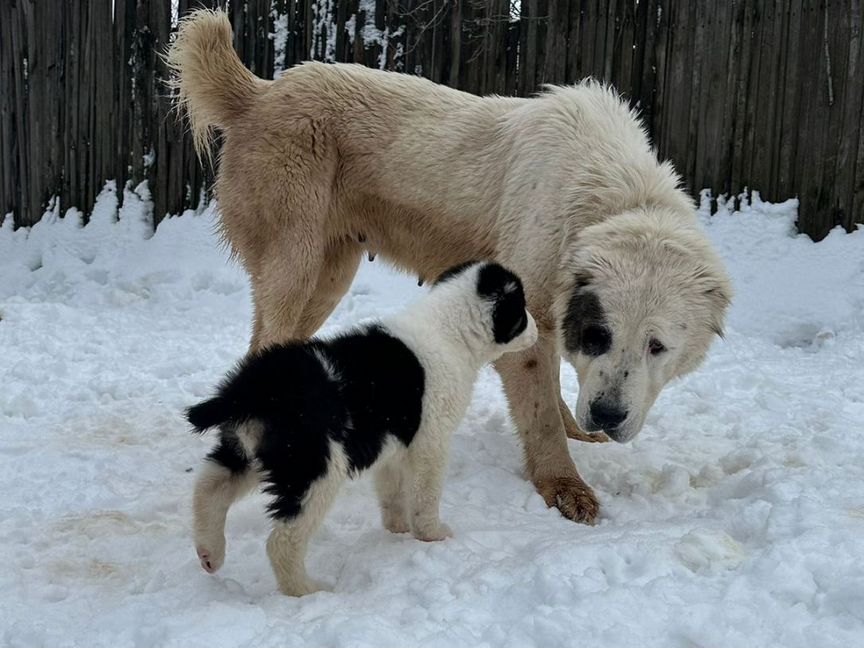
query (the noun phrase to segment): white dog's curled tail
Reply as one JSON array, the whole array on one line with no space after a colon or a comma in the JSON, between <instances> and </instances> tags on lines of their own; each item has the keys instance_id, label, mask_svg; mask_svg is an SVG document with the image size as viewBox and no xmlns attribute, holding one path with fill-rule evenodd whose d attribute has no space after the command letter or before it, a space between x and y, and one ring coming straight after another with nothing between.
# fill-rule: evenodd
<instances>
[{"instance_id":1,"label":"white dog's curled tail","mask_svg":"<svg viewBox=\"0 0 864 648\"><path fill-rule=\"evenodd\" d=\"M225 11L201 9L192 12L180 22L176 39L166 54L165 60L172 73L171 85L175 89L180 109L185 111L189 119L195 147L200 158L210 160L213 128L229 129L232 123L241 118L257 97L271 83L257 77L242 64L233 47L231 25Z\"/></svg>"}]
</instances>

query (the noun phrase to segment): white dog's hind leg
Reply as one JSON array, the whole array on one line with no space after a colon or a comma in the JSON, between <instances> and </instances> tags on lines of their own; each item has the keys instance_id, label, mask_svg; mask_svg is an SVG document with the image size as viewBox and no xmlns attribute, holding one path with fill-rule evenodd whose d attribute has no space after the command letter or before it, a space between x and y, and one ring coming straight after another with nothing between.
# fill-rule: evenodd
<instances>
[{"instance_id":1,"label":"white dog's hind leg","mask_svg":"<svg viewBox=\"0 0 864 648\"><path fill-rule=\"evenodd\" d=\"M409 448L409 459L413 474L408 481L411 486L410 498L411 506L411 526L414 537L424 541L438 541L452 536L452 532L448 526L440 521L439 510L447 459L447 435L441 434L442 438L431 439L427 442L416 437Z\"/></svg>"},{"instance_id":2,"label":"white dog's hind leg","mask_svg":"<svg viewBox=\"0 0 864 648\"><path fill-rule=\"evenodd\" d=\"M257 486L259 480L257 472L250 468L240 474L236 474L224 466L208 458L204 463L201 473L196 482L193 499L194 523L194 536L196 551L202 566L208 573L214 573L223 565L225 556L225 525L227 513L231 505L238 499L247 494Z\"/></svg>"},{"instance_id":3,"label":"white dog's hind leg","mask_svg":"<svg viewBox=\"0 0 864 648\"><path fill-rule=\"evenodd\" d=\"M361 248L355 241L332 243L325 248L321 271L318 275L314 290L302 310L294 335L298 339L304 339L315 334L331 314L351 285L361 259Z\"/></svg>"},{"instance_id":4,"label":"white dog's hind leg","mask_svg":"<svg viewBox=\"0 0 864 648\"><path fill-rule=\"evenodd\" d=\"M404 457L398 456L387 460L378 467L375 473L375 483L380 505L382 521L383 526L388 530L394 533L405 533L411 530L408 523L406 504L407 496L405 489L405 478L404 469L399 462Z\"/></svg>"}]
</instances>

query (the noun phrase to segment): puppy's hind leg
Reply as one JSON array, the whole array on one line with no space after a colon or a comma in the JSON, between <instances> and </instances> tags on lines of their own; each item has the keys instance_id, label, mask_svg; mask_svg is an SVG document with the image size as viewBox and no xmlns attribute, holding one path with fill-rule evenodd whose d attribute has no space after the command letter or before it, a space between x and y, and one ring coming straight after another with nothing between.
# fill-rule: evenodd
<instances>
[{"instance_id":1,"label":"puppy's hind leg","mask_svg":"<svg viewBox=\"0 0 864 648\"><path fill-rule=\"evenodd\" d=\"M267 553L281 593L291 596L300 596L328 589L324 584L308 578L305 566L305 557L309 541L322 522L347 474L346 464L343 453L335 449L338 444L332 444L330 461L326 473L312 483L304 495L296 500L300 510L295 513L280 511L280 507L271 506L275 523L267 542ZM278 498L295 496L291 487L284 493L279 484L270 483L265 490Z\"/></svg>"},{"instance_id":2,"label":"puppy's hind leg","mask_svg":"<svg viewBox=\"0 0 864 648\"><path fill-rule=\"evenodd\" d=\"M225 552L225 525L227 513L232 504L255 488L259 481L258 474L251 466L243 450L234 438L223 436L218 444L205 460L201 473L196 482L193 499L194 521L194 536L196 549L202 568L209 573L214 573L224 564Z\"/></svg>"},{"instance_id":3,"label":"puppy's hind leg","mask_svg":"<svg viewBox=\"0 0 864 648\"><path fill-rule=\"evenodd\" d=\"M403 458L397 456L389 459L380 465L375 472L375 483L380 505L383 526L393 533L405 533L410 531L407 513L407 495L405 491L406 480L403 467L399 461Z\"/></svg>"}]
</instances>

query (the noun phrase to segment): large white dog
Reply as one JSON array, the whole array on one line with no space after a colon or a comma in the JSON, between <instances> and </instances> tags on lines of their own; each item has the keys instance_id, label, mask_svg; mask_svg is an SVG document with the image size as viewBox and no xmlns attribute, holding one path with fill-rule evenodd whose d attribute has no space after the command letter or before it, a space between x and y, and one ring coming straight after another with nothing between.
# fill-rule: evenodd
<instances>
[{"instance_id":1,"label":"large white dog","mask_svg":"<svg viewBox=\"0 0 864 648\"><path fill-rule=\"evenodd\" d=\"M722 325L732 291L721 263L695 222L693 201L679 189L679 179L669 163L660 164L637 117L613 91L595 82L555 88L531 99L473 96L411 76L346 65L307 64L290 69L275 82L258 79L242 65L232 47L230 23L223 12L197 11L185 19L167 57L199 151L206 155L215 128L224 139L216 187L224 235L252 278L255 308L252 348L314 334L349 287L363 252L380 253L387 261L427 279L464 260L493 259L522 276L530 309L541 332L537 346L496 362L524 447L527 473L545 500L571 519L591 523L599 512L597 498L580 477L569 454L565 437L592 439L581 430L604 431L615 440L626 441L638 433L655 398L668 381L697 367ZM574 418L560 397L559 368L562 355L576 367L581 385Z\"/></svg>"}]
</instances>

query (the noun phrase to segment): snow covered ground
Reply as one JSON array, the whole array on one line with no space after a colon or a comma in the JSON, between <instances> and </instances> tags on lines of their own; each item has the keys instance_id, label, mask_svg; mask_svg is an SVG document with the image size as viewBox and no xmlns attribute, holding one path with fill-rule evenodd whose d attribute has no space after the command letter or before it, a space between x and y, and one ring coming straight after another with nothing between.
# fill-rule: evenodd
<instances>
[{"instance_id":1,"label":"snow covered ground","mask_svg":"<svg viewBox=\"0 0 864 648\"><path fill-rule=\"evenodd\" d=\"M0 646L352 645L363 646L864 645L864 232L832 234L818 245L793 233L795 204L753 204L701 218L729 266L737 292L725 341L716 343L704 368L665 389L637 440L628 446L570 443L570 453L603 502L602 519L595 528L572 524L546 505L520 474L520 450L495 373L484 372L468 416L455 436L442 510L456 537L428 545L381 529L369 477L347 486L309 552L310 573L331 583L334 591L293 600L277 594L263 546L268 527L259 496L240 503L229 515L227 562L216 577L201 571L190 538L190 493L200 460L212 442L189 434L180 411L203 396L244 351L249 334L250 306L247 281L213 237L213 213L167 219L149 240L140 204L132 196L116 224L115 201L105 195L89 227L80 229L77 216L50 218L28 231L12 232L9 218L0 234ZM420 293L413 277L396 276L379 262L365 264L327 329L393 311ZM576 376L566 367L562 378L568 402L575 402Z\"/></svg>"}]
</instances>

